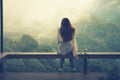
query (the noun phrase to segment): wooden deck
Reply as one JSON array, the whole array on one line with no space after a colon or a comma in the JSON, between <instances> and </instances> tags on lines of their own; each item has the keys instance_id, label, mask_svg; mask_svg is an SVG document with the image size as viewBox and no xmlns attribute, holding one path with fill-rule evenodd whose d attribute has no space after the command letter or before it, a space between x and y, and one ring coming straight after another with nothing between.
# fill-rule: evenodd
<instances>
[{"instance_id":1,"label":"wooden deck","mask_svg":"<svg viewBox=\"0 0 120 80\"><path fill-rule=\"evenodd\" d=\"M104 76L105 76L105 74L99 73L90 73L86 75L85 75L81 73L56 73L58 72L50 73L33 73L35 72L31 73L33 72L29 73L22 73L18 72L20 73L14 72L8 72L4 73L1 73L0 76L0 80L100 80L97 78Z\"/></svg>"}]
</instances>

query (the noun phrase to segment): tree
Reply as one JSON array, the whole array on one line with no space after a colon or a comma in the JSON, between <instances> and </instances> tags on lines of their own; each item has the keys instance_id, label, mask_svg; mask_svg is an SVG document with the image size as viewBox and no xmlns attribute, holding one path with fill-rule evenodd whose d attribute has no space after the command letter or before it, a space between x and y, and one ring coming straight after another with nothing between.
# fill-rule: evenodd
<instances>
[{"instance_id":1,"label":"tree","mask_svg":"<svg viewBox=\"0 0 120 80\"><path fill-rule=\"evenodd\" d=\"M20 47L22 52L32 52L36 50L39 45L37 41L30 36L28 35L23 35L21 38L20 43L19 41L19 45Z\"/></svg>"},{"instance_id":2,"label":"tree","mask_svg":"<svg viewBox=\"0 0 120 80\"><path fill-rule=\"evenodd\" d=\"M14 42L11 40L7 38L3 38L3 51L6 52L10 52L14 51Z\"/></svg>"}]
</instances>

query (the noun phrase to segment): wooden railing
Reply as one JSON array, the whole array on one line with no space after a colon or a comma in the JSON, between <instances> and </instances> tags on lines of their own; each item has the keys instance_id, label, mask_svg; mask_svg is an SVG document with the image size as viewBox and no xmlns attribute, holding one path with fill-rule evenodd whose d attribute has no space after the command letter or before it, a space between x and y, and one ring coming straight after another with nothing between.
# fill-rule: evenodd
<instances>
[{"instance_id":1,"label":"wooden railing","mask_svg":"<svg viewBox=\"0 0 120 80\"><path fill-rule=\"evenodd\" d=\"M37 58L41 59L42 58L46 59L51 58L52 59L59 58L63 57L68 58L68 56L62 56L56 53L50 52L46 53L48 52L44 53L46 52L42 53L41 51L40 53L36 52L38 53L34 52L22 52L24 53L13 52L9 53L11 52L7 53L2 53L0 56L1 63L0 64L0 70L2 73L3 69L3 64L2 60L11 59L26 59ZM84 51L83 53L78 53L78 58L84 59L83 60L84 64L83 62L83 73L86 74L87 74L87 66L88 62L87 59L94 59L98 58L103 59L104 58L109 59L113 58L111 59L118 59L116 58L120 59L120 52L88 52Z\"/></svg>"}]
</instances>

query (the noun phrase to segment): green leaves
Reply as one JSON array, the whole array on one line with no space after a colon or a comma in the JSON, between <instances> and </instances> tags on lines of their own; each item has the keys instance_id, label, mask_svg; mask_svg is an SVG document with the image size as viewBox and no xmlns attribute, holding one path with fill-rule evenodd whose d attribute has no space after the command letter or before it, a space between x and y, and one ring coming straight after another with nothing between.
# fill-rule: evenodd
<instances>
[{"instance_id":1,"label":"green leaves","mask_svg":"<svg viewBox=\"0 0 120 80\"><path fill-rule=\"evenodd\" d=\"M55 48L56 47L57 43L55 46L55 42L49 43L44 40L40 43L42 44L37 43L39 42L37 41L29 35L25 35L27 34L23 35L20 39L15 41L13 40L8 38L4 38L4 45L3 43L4 47L3 50L4 48L4 52L51 52L56 51ZM55 47L52 47L52 43L53 44Z\"/></svg>"},{"instance_id":2,"label":"green leaves","mask_svg":"<svg viewBox=\"0 0 120 80\"><path fill-rule=\"evenodd\" d=\"M23 35L21 38L20 42L21 44L20 43L21 51L24 52L31 52L35 51L35 50L39 45L37 41L30 36L28 35Z\"/></svg>"}]
</instances>

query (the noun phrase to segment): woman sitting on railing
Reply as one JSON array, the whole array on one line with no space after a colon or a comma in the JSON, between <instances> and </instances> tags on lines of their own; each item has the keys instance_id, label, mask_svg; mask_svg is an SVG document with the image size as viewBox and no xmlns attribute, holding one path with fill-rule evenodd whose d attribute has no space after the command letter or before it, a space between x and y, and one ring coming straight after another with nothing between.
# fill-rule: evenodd
<instances>
[{"instance_id":1,"label":"woman sitting on railing","mask_svg":"<svg viewBox=\"0 0 120 80\"><path fill-rule=\"evenodd\" d=\"M58 30L57 37L58 35L58 53L62 56L68 56L70 63L72 71L75 72L76 71L74 63L74 58L77 57L77 49L78 51L76 42L75 37L75 28L73 28L68 18L63 18L61 22L61 25L59 29ZM58 69L59 72L62 72L62 70L65 59L66 58L62 57L60 63L60 65Z\"/></svg>"}]
</instances>

